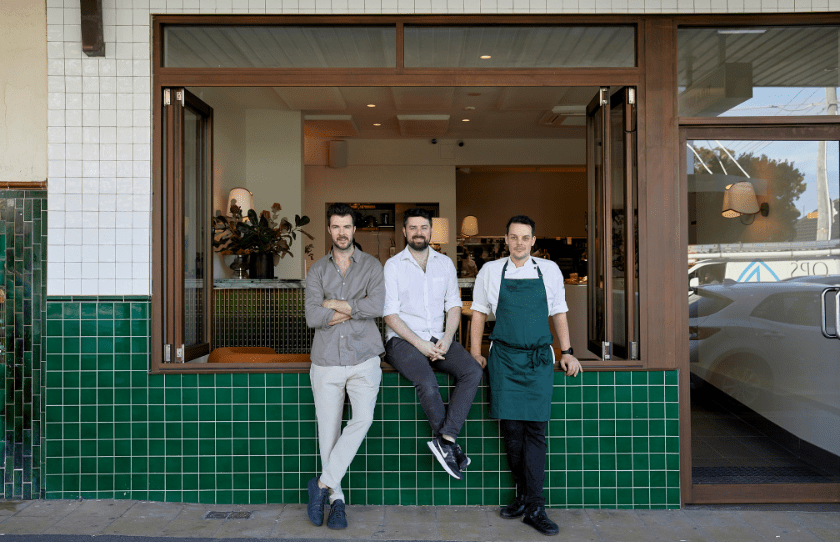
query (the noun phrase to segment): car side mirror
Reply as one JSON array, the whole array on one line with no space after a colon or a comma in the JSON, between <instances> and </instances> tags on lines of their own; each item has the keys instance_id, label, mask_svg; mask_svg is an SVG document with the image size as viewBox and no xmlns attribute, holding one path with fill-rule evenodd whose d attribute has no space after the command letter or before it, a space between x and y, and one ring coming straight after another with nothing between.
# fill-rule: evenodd
<instances>
[{"instance_id":1,"label":"car side mirror","mask_svg":"<svg viewBox=\"0 0 840 542\"><path fill-rule=\"evenodd\" d=\"M694 277L690 279L689 286L692 288L697 288L700 284L699 279L698 277Z\"/></svg>"}]
</instances>

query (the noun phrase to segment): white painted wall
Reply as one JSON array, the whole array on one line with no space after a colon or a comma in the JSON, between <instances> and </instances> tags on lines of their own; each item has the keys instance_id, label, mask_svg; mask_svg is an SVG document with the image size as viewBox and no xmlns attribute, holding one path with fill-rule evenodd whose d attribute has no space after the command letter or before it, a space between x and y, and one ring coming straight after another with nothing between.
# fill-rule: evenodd
<instances>
[{"instance_id":1,"label":"white painted wall","mask_svg":"<svg viewBox=\"0 0 840 542\"><path fill-rule=\"evenodd\" d=\"M325 254L330 242L325 219L325 204L329 202L410 203L414 202L439 203L441 217L449 218L450 224L449 244L442 247L454 261L457 230L453 227L456 218L455 167L419 165L410 168L386 165L382 166L354 166L338 169L321 166L307 166L305 170L305 210L312 221L307 230L317 239L313 242L315 260ZM396 235L402 235L401 228L397 227Z\"/></svg>"},{"instance_id":2,"label":"white painted wall","mask_svg":"<svg viewBox=\"0 0 840 542\"><path fill-rule=\"evenodd\" d=\"M149 294L151 158L150 14L241 13L335 14L656 13L707 13L840 11L840 0L600 0L591 3L580 0L175 0L103 0L103 15L107 57L90 59L82 53L78 0L46 0L46 69L50 108L48 116L43 95L44 54L37 44L43 41L43 1L5 0L0 3L0 26L4 31L0 78L7 116L0 123L0 159L4 165L11 162L12 178L42 178L43 135L44 118L48 127L49 225L48 295L76 295ZM454 205L441 209L442 215L455 217ZM352 200L371 199L367 194L354 191ZM321 172L328 185L334 181L330 172ZM33 80L19 86L21 73ZM323 223L313 234L324 236ZM280 203L292 214L292 204ZM370 170L386 171L388 167L378 166ZM454 203L454 182L449 189ZM9 132L9 118L16 128ZM392 177L403 174L392 170ZM22 140L31 136L31 144Z\"/></svg>"},{"instance_id":3,"label":"white painted wall","mask_svg":"<svg viewBox=\"0 0 840 542\"><path fill-rule=\"evenodd\" d=\"M50 94L48 106L47 79L46 3L29 0L3 0L0 4L0 35L4 36L0 42L0 182L22 182L43 181L47 179L47 141L48 107L54 120L58 120L64 111L66 97L61 93ZM51 143L57 144L50 151L54 154L64 154L66 137L63 132L55 131ZM82 45L76 44L80 51Z\"/></svg>"},{"instance_id":4,"label":"white painted wall","mask_svg":"<svg viewBox=\"0 0 840 542\"><path fill-rule=\"evenodd\" d=\"M247 109L246 114L246 187L253 193L255 210L258 215L264 210L270 210L275 201L283 207L281 215L293 222L295 214L303 214L304 175L303 140L303 119L300 112L253 109ZM291 279L303 278L304 268L303 254L305 242L300 236L292 245L293 258L287 257L281 259L275 270L275 277Z\"/></svg>"}]
</instances>

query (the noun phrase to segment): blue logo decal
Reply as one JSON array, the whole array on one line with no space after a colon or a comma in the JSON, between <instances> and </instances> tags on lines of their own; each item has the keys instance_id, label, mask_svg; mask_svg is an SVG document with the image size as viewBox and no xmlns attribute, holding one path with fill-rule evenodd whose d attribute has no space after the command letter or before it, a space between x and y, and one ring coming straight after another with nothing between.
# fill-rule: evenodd
<instances>
[{"instance_id":1,"label":"blue logo decal","mask_svg":"<svg viewBox=\"0 0 840 542\"><path fill-rule=\"evenodd\" d=\"M738 278L736 282L762 282L761 276L762 272L762 269L771 275L775 281L779 281L778 277L772 269L765 263L759 260L755 260L748 265Z\"/></svg>"}]
</instances>

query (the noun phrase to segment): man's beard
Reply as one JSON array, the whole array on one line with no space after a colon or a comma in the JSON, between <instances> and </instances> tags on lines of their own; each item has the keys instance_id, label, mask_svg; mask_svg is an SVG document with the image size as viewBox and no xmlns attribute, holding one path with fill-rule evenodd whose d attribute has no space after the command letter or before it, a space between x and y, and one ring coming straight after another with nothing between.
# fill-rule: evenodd
<instances>
[{"instance_id":1,"label":"man's beard","mask_svg":"<svg viewBox=\"0 0 840 542\"><path fill-rule=\"evenodd\" d=\"M354 240L353 236L348 238L344 238L344 239L339 238L333 242L334 247L338 248L340 250L346 250L354 246ZM342 243L348 240L349 238L349 240L348 244L344 247L343 247L338 243Z\"/></svg>"},{"instance_id":2,"label":"man's beard","mask_svg":"<svg viewBox=\"0 0 840 542\"><path fill-rule=\"evenodd\" d=\"M408 243L411 249L420 252L424 251L429 245L428 240L424 237L420 237L418 238L413 238Z\"/></svg>"}]
</instances>

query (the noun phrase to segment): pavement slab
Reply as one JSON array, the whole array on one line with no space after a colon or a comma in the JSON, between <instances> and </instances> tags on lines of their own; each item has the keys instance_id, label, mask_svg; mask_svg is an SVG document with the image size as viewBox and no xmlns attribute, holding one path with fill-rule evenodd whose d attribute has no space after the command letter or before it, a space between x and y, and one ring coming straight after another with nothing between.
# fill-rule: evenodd
<instances>
[{"instance_id":1,"label":"pavement slab","mask_svg":"<svg viewBox=\"0 0 840 542\"><path fill-rule=\"evenodd\" d=\"M97 535L103 532L116 518L103 515L81 514L71 514L59 520L43 531L44 534L60 534Z\"/></svg>"},{"instance_id":2,"label":"pavement slab","mask_svg":"<svg viewBox=\"0 0 840 542\"><path fill-rule=\"evenodd\" d=\"M723 542L753 542L766 539L750 525L731 511L693 510L685 510L684 514L701 527L711 540Z\"/></svg>"},{"instance_id":3,"label":"pavement slab","mask_svg":"<svg viewBox=\"0 0 840 542\"><path fill-rule=\"evenodd\" d=\"M6 519L0 523L0 533L7 534L40 534L61 519L60 517L38 516L27 517L25 516L14 516Z\"/></svg>"},{"instance_id":4,"label":"pavement slab","mask_svg":"<svg viewBox=\"0 0 840 542\"><path fill-rule=\"evenodd\" d=\"M220 538L266 538L271 535L276 525L277 520L272 518L261 518L257 519L252 517L251 519L232 519L223 521L214 535Z\"/></svg>"},{"instance_id":5,"label":"pavement slab","mask_svg":"<svg viewBox=\"0 0 840 542\"><path fill-rule=\"evenodd\" d=\"M169 520L173 519L184 509L184 505L179 503L168 503L144 501L128 501L134 504L122 514L122 518L156 518Z\"/></svg>"},{"instance_id":6,"label":"pavement slab","mask_svg":"<svg viewBox=\"0 0 840 542\"><path fill-rule=\"evenodd\" d=\"M705 542L711 540L710 536L680 511L668 510L640 510L635 513L649 531L652 541L660 542Z\"/></svg>"},{"instance_id":7,"label":"pavement slab","mask_svg":"<svg viewBox=\"0 0 840 542\"><path fill-rule=\"evenodd\" d=\"M617 510L591 509L586 512L597 533L604 542L649 542L649 534L646 526L639 517L634 510Z\"/></svg>"},{"instance_id":8,"label":"pavement slab","mask_svg":"<svg viewBox=\"0 0 840 542\"><path fill-rule=\"evenodd\" d=\"M776 511L737 511L732 513L747 523L757 532L768 540L778 539L787 542L821 542L818 537L789 514ZM840 529L840 524L836 528Z\"/></svg>"},{"instance_id":9,"label":"pavement slab","mask_svg":"<svg viewBox=\"0 0 840 542\"><path fill-rule=\"evenodd\" d=\"M82 501L76 500L40 500L33 501L31 505L25 507L15 515L20 516L32 517L45 516L59 518L66 516L77 509L82 503Z\"/></svg>"},{"instance_id":10,"label":"pavement slab","mask_svg":"<svg viewBox=\"0 0 840 542\"><path fill-rule=\"evenodd\" d=\"M14 515L18 513L26 507L38 501L24 501L6 500L4 501L0 500L0 518Z\"/></svg>"},{"instance_id":11,"label":"pavement slab","mask_svg":"<svg viewBox=\"0 0 840 542\"><path fill-rule=\"evenodd\" d=\"M166 518L156 517L122 517L116 519L103 530L101 534L108 534L134 536L158 536L162 534L164 528L169 524L170 520Z\"/></svg>"}]
</instances>

